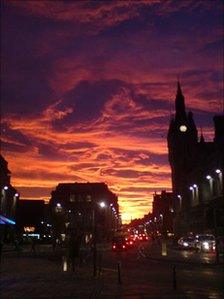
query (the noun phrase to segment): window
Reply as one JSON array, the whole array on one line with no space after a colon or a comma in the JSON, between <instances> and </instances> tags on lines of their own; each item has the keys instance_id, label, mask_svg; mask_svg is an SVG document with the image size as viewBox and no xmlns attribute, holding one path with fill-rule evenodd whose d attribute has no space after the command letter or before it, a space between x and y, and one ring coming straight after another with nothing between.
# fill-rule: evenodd
<instances>
[{"instance_id":1,"label":"window","mask_svg":"<svg viewBox=\"0 0 224 299\"><path fill-rule=\"evenodd\" d=\"M92 201L91 196L92 195L87 195L86 197L86 201L89 202L91 202Z\"/></svg>"},{"instance_id":2,"label":"window","mask_svg":"<svg viewBox=\"0 0 224 299\"><path fill-rule=\"evenodd\" d=\"M70 202L75 202L75 194L71 194L70 197Z\"/></svg>"}]
</instances>

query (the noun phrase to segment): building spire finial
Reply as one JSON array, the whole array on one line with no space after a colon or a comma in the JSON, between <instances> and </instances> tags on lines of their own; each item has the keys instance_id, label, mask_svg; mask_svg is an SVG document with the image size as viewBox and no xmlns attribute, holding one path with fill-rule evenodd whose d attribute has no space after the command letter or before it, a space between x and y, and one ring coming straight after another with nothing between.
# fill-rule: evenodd
<instances>
[{"instance_id":1,"label":"building spire finial","mask_svg":"<svg viewBox=\"0 0 224 299\"><path fill-rule=\"evenodd\" d=\"M179 75L178 77L177 86L177 90L175 103L176 109L176 117L184 119L186 118L186 114L185 107L184 98L181 88L179 79Z\"/></svg>"}]
</instances>

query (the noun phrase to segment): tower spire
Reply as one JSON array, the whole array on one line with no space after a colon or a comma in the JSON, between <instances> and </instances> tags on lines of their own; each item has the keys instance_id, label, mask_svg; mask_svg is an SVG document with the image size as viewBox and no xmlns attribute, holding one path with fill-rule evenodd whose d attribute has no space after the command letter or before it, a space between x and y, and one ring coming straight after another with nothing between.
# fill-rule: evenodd
<instances>
[{"instance_id":1,"label":"tower spire","mask_svg":"<svg viewBox=\"0 0 224 299\"><path fill-rule=\"evenodd\" d=\"M178 77L177 86L177 90L175 102L176 112L176 119L185 120L186 118L185 104L184 97L182 92L180 82Z\"/></svg>"}]
</instances>

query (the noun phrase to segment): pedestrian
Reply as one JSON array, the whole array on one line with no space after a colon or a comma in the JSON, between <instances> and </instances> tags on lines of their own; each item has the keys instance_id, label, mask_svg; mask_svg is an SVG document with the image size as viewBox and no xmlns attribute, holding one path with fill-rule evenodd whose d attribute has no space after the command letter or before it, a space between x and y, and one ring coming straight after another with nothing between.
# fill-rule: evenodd
<instances>
[{"instance_id":1,"label":"pedestrian","mask_svg":"<svg viewBox=\"0 0 224 299\"><path fill-rule=\"evenodd\" d=\"M36 239L37 238L33 237L31 239L31 252L36 253Z\"/></svg>"},{"instance_id":2,"label":"pedestrian","mask_svg":"<svg viewBox=\"0 0 224 299\"><path fill-rule=\"evenodd\" d=\"M69 242L69 257L73 273L75 270L75 262L76 258L79 258L80 256L81 237L81 236L82 235L73 233L70 235Z\"/></svg>"}]
</instances>

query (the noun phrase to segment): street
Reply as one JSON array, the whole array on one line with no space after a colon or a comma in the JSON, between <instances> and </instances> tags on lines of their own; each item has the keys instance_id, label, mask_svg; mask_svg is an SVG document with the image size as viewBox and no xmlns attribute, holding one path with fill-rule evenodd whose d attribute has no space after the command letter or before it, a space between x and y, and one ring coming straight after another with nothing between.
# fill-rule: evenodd
<instances>
[{"instance_id":1,"label":"street","mask_svg":"<svg viewBox=\"0 0 224 299\"><path fill-rule=\"evenodd\" d=\"M93 270L92 263L89 264L77 265L74 273L70 270L63 272L61 252L52 253L49 247L44 247L40 245L35 254L25 248L23 254L22 252L18 258L15 252L9 251L3 253L1 272L1 298L79 298L172 298L209 298L214 299L223 298L223 265L215 265L213 258L213 254L200 254L188 251L178 251L172 248L168 248L168 256L161 257L160 244L151 241L136 245L135 247L123 252L113 252L110 250L102 253L102 272L95 280L93 277ZM120 284L118 278L118 262L121 262L120 280ZM176 276L174 280L174 266Z\"/></svg>"}]
</instances>

